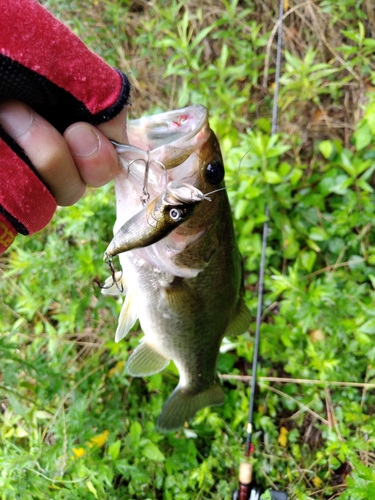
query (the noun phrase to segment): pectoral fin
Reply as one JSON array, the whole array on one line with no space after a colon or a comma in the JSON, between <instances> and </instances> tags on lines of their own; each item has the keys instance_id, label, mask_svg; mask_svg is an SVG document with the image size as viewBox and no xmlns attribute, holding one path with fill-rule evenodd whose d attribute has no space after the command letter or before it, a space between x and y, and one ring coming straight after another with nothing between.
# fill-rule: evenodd
<instances>
[{"instance_id":1,"label":"pectoral fin","mask_svg":"<svg viewBox=\"0 0 375 500\"><path fill-rule=\"evenodd\" d=\"M128 361L126 367L130 374L134 376L147 376L161 371L169 364L170 360L165 357L161 354L150 344L144 339L133 352Z\"/></svg>"},{"instance_id":2,"label":"pectoral fin","mask_svg":"<svg viewBox=\"0 0 375 500\"><path fill-rule=\"evenodd\" d=\"M134 294L130 290L126 296L125 300L122 307L120 315L116 332L115 341L118 342L127 335L127 334L134 325L138 318L138 314L136 306L136 302Z\"/></svg>"},{"instance_id":3,"label":"pectoral fin","mask_svg":"<svg viewBox=\"0 0 375 500\"><path fill-rule=\"evenodd\" d=\"M239 302L236 315L227 328L224 336L236 336L242 334L247 331L251 322L252 318L250 312L242 297Z\"/></svg>"},{"instance_id":4,"label":"pectoral fin","mask_svg":"<svg viewBox=\"0 0 375 500\"><path fill-rule=\"evenodd\" d=\"M110 276L106 279L103 288L102 286L101 292L103 295L118 296L122 294L126 294L127 290L126 284L123 275L122 271L115 272L115 277Z\"/></svg>"}]
</instances>

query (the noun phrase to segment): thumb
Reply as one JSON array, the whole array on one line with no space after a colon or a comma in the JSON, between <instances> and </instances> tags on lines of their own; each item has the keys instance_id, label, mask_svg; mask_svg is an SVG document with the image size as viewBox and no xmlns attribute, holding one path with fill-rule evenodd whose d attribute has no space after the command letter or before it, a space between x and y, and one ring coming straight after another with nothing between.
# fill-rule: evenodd
<instances>
[{"instance_id":1,"label":"thumb","mask_svg":"<svg viewBox=\"0 0 375 500\"><path fill-rule=\"evenodd\" d=\"M107 122L101 124L96 127L101 131L105 136L117 142L122 143L128 144L129 141L126 128L127 122L127 107L124 107L122 111L114 118Z\"/></svg>"}]
</instances>

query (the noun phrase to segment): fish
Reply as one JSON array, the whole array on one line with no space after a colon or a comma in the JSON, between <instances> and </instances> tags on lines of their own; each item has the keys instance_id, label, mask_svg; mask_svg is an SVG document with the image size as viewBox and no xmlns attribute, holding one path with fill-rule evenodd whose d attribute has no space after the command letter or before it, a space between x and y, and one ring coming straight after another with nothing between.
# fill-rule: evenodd
<instances>
[{"instance_id":1,"label":"fish","mask_svg":"<svg viewBox=\"0 0 375 500\"><path fill-rule=\"evenodd\" d=\"M160 197L170 183L184 183L199 190L205 198L210 192L211 201L203 200L196 204L192 214L165 235L152 228L151 243L144 246L142 235L132 241L132 249L118 253L122 272L116 273L115 282L109 278L101 293L116 296L122 289L125 297L118 322L115 340L119 341L126 336L138 319L144 336L129 358L126 367L130 375L140 377L151 375L165 369L172 359L179 372L179 382L163 407L157 421L157 429L161 432L170 432L183 428L201 408L224 403L224 393L216 369L222 337L243 334L249 327L251 317L244 300L244 286L242 260L236 241L230 205L225 187L223 161L218 140L209 125L207 109L199 104L130 121L127 128L130 145L116 145L123 169L115 179L116 208L117 216L114 228L115 236L133 219L141 214L142 224L146 219L142 203L145 187L151 204Z\"/></svg>"}]
</instances>

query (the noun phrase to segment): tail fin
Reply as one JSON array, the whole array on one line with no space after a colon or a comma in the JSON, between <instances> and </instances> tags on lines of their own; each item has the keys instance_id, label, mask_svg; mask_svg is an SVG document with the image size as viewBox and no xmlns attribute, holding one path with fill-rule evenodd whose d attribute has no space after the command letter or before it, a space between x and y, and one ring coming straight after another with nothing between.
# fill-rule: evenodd
<instances>
[{"instance_id":1,"label":"tail fin","mask_svg":"<svg viewBox=\"0 0 375 500\"><path fill-rule=\"evenodd\" d=\"M213 405L221 405L224 401L224 393L218 378L214 384L204 391L196 394L190 392L177 386L164 406L158 420L157 425L158 431L165 432L174 431L183 427L185 423L189 421L193 418L197 411L205 407Z\"/></svg>"}]
</instances>

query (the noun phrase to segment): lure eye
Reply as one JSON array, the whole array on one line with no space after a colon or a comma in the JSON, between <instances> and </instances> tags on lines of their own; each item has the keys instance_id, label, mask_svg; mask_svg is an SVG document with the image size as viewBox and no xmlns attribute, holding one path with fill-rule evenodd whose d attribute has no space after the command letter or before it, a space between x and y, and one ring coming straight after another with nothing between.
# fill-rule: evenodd
<instances>
[{"instance_id":1,"label":"lure eye","mask_svg":"<svg viewBox=\"0 0 375 500\"><path fill-rule=\"evenodd\" d=\"M224 177L224 168L222 162L218 160L214 160L207 165L205 175L208 182L213 185L219 184L223 179Z\"/></svg>"},{"instance_id":2,"label":"lure eye","mask_svg":"<svg viewBox=\"0 0 375 500\"><path fill-rule=\"evenodd\" d=\"M182 210L180 210L176 208L172 208L169 212L169 214L172 220L177 221L179 221L182 217L183 213Z\"/></svg>"}]
</instances>

